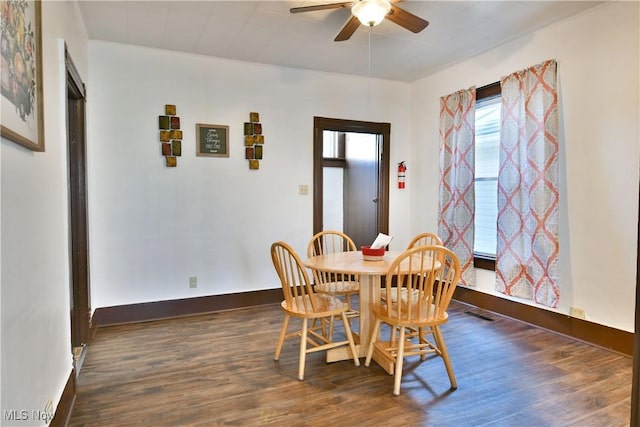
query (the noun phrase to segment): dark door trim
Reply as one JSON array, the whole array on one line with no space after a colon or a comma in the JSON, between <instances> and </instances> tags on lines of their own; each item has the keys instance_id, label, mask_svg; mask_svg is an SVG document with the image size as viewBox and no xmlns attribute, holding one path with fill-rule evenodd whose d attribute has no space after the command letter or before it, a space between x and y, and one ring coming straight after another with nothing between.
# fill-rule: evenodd
<instances>
[{"instance_id":1,"label":"dark door trim","mask_svg":"<svg viewBox=\"0 0 640 427\"><path fill-rule=\"evenodd\" d=\"M380 163L378 214L378 229L385 234L389 234L389 188L390 154L390 123L386 123L359 121L318 117L314 117L314 140L313 151L314 155L313 170L313 234L323 230L323 132L327 130L332 131L377 134L382 136L382 149Z\"/></svg>"},{"instance_id":2,"label":"dark door trim","mask_svg":"<svg viewBox=\"0 0 640 427\"><path fill-rule=\"evenodd\" d=\"M71 340L72 349L79 348L88 343L90 332L89 254L88 245L87 204L85 114L85 106L86 96L85 87L79 74L65 46L65 56L67 91L67 129L69 197L70 268Z\"/></svg>"},{"instance_id":3,"label":"dark door trim","mask_svg":"<svg viewBox=\"0 0 640 427\"><path fill-rule=\"evenodd\" d=\"M638 223L637 250L636 259L637 257L635 308L635 322L633 344L633 362L632 381L631 404L631 412L630 427L640 427L640 334L640 248L640 207L639 205L638 216L639 218Z\"/></svg>"}]
</instances>

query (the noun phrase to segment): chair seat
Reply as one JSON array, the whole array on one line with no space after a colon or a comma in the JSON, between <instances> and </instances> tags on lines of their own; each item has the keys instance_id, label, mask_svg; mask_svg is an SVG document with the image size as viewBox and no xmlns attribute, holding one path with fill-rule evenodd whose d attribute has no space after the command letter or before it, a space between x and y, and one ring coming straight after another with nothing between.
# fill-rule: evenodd
<instances>
[{"instance_id":1,"label":"chair seat","mask_svg":"<svg viewBox=\"0 0 640 427\"><path fill-rule=\"evenodd\" d=\"M350 294L359 292L359 283L354 281L340 281L336 282L316 283L315 286L315 291L320 293L341 295Z\"/></svg>"},{"instance_id":2,"label":"chair seat","mask_svg":"<svg viewBox=\"0 0 640 427\"><path fill-rule=\"evenodd\" d=\"M345 312L349 309L349 305L329 294L314 294L295 297L289 305L285 299L281 303L281 308L294 317L305 317L309 318L322 317L326 317ZM315 308L312 306L310 298L313 298Z\"/></svg>"},{"instance_id":3,"label":"chair seat","mask_svg":"<svg viewBox=\"0 0 640 427\"><path fill-rule=\"evenodd\" d=\"M407 303L408 299L408 290L405 288L400 288L400 298L403 303ZM397 303L398 299L397 293L392 290L391 295L391 303ZM413 302L419 296L419 291L414 289L411 293L411 298ZM381 300L386 301L386 289L381 287Z\"/></svg>"},{"instance_id":4,"label":"chair seat","mask_svg":"<svg viewBox=\"0 0 640 427\"><path fill-rule=\"evenodd\" d=\"M398 307L397 303L392 303L390 312L388 312L386 303L374 304L372 309L376 317L380 318L385 323L396 326L417 327L439 325L445 323L448 319L448 313L439 311L435 305L425 302L419 307L417 301L412 301L411 317L407 317L408 310L406 300L402 304L402 317L398 317Z\"/></svg>"}]
</instances>

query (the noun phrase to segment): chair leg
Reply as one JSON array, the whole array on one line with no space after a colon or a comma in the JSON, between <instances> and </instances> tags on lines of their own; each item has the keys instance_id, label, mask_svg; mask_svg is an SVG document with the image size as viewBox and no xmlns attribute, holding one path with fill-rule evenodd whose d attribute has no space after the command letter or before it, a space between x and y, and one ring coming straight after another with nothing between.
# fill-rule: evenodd
<instances>
[{"instance_id":1,"label":"chair leg","mask_svg":"<svg viewBox=\"0 0 640 427\"><path fill-rule=\"evenodd\" d=\"M365 366L369 368L371 360L373 354L374 348L375 343L378 337L381 321L378 319L376 319L372 332L368 349L367 348L367 353L365 361Z\"/></svg>"},{"instance_id":2,"label":"chair leg","mask_svg":"<svg viewBox=\"0 0 640 427\"><path fill-rule=\"evenodd\" d=\"M418 330L419 343L422 344L426 344L427 342L425 335L425 331L423 327L419 327ZM425 352L423 353L422 353L420 357L421 361L427 360L426 359L427 353Z\"/></svg>"},{"instance_id":3,"label":"chair leg","mask_svg":"<svg viewBox=\"0 0 640 427\"><path fill-rule=\"evenodd\" d=\"M329 329L328 338L331 340L333 340L334 328L334 316L332 315L329 320Z\"/></svg>"},{"instance_id":4,"label":"chair leg","mask_svg":"<svg viewBox=\"0 0 640 427\"><path fill-rule=\"evenodd\" d=\"M304 373L306 357L306 351L308 328L308 319L302 319L302 326L300 346L299 353L299 369L298 378L301 382L304 378Z\"/></svg>"},{"instance_id":5,"label":"chair leg","mask_svg":"<svg viewBox=\"0 0 640 427\"><path fill-rule=\"evenodd\" d=\"M341 315L345 330L345 332L354 361L355 366L360 366L359 358L358 355L353 338L348 319L344 311Z\"/></svg>"},{"instance_id":6,"label":"chair leg","mask_svg":"<svg viewBox=\"0 0 640 427\"><path fill-rule=\"evenodd\" d=\"M451 362L445 342L441 331L438 325L431 328L432 329L435 341L440 351L442 359L443 359L445 366L447 372L449 377L452 389L457 389L457 383Z\"/></svg>"},{"instance_id":7,"label":"chair leg","mask_svg":"<svg viewBox=\"0 0 640 427\"><path fill-rule=\"evenodd\" d=\"M400 394L400 387L402 376L403 359L404 355L405 335L406 327L400 327L400 333L397 352L396 357L396 363L394 375L394 381L393 394L397 396Z\"/></svg>"},{"instance_id":8,"label":"chair leg","mask_svg":"<svg viewBox=\"0 0 640 427\"><path fill-rule=\"evenodd\" d=\"M275 351L274 360L279 360L280 355L285 338L287 330L290 317L288 314L286 314L282 325Z\"/></svg>"}]
</instances>

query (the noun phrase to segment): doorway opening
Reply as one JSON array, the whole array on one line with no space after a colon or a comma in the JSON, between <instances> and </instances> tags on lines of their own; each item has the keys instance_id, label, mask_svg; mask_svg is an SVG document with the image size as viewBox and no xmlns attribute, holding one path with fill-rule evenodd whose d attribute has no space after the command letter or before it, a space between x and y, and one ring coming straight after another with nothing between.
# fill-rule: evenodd
<instances>
[{"instance_id":1,"label":"doorway opening","mask_svg":"<svg viewBox=\"0 0 640 427\"><path fill-rule=\"evenodd\" d=\"M314 117L314 233L328 229L336 229L344 232L352 238L358 247L371 244L379 232L388 234L389 200L389 168L390 124Z\"/></svg>"}]
</instances>

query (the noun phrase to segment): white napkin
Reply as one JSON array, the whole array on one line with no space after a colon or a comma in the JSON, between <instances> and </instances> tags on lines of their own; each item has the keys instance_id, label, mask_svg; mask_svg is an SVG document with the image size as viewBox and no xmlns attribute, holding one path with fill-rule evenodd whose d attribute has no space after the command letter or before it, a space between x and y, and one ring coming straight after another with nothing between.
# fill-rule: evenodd
<instances>
[{"instance_id":1,"label":"white napkin","mask_svg":"<svg viewBox=\"0 0 640 427\"><path fill-rule=\"evenodd\" d=\"M393 237L387 235L380 232L370 247L372 249L378 249L387 246L393 238Z\"/></svg>"}]
</instances>

